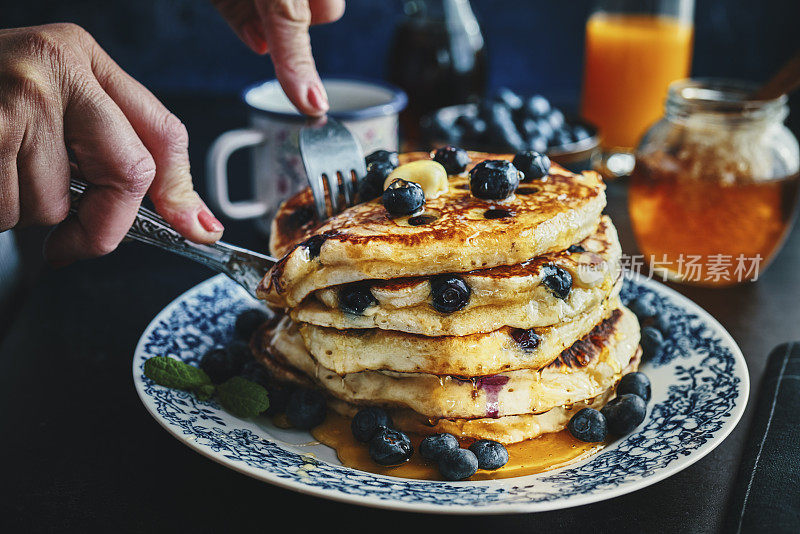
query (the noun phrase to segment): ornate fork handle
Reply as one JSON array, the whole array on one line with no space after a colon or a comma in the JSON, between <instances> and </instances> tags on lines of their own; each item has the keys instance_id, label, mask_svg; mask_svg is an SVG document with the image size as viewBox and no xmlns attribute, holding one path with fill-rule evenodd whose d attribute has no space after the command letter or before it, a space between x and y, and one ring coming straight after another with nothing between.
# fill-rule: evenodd
<instances>
[{"instance_id":1,"label":"ornate fork handle","mask_svg":"<svg viewBox=\"0 0 800 534\"><path fill-rule=\"evenodd\" d=\"M266 272L277 260L269 256L264 255L222 242L207 245L194 243L186 239L173 229L162 217L150 210L140 207L134 223L127 234L128 238L149 244L183 256L202 264L218 272L224 273L244 287L254 298L256 288ZM80 180L72 179L70 183L71 206L70 213L76 213L80 201L89 186Z\"/></svg>"}]
</instances>

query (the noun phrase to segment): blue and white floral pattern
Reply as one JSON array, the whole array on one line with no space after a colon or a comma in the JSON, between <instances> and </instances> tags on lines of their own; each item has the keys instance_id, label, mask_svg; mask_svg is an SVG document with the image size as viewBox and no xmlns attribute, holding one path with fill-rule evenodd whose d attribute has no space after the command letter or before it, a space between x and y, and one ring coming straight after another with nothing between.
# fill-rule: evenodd
<instances>
[{"instance_id":1,"label":"blue and white floral pattern","mask_svg":"<svg viewBox=\"0 0 800 534\"><path fill-rule=\"evenodd\" d=\"M742 414L748 395L747 368L739 349L724 329L702 309L663 285L637 277L627 279L622 295L624 301L650 294L659 300L670 317L670 332L660 357L643 365L653 384L653 397L647 419L635 433L617 441L587 460L561 469L520 478L477 482L444 482L401 479L362 472L317 459L314 447L301 449L275 437L278 431L264 422L237 419L220 408L214 401L199 401L191 394L158 386L141 374L144 361L151 356L168 355L194 364L207 349L229 343L237 313L256 304L237 286L221 274L187 292L162 311L146 329L135 352L133 370L137 391L148 410L168 430L192 448L245 474L299 491L367 505L401 509L455 513L504 513L553 509L597 501L639 489L683 469L712 450L732 430Z\"/></svg>"}]
</instances>

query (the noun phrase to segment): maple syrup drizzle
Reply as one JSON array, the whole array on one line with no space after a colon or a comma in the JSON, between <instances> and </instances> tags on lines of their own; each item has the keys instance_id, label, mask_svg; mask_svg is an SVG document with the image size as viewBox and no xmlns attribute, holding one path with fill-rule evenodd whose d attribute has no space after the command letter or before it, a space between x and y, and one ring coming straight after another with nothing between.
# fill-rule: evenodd
<instances>
[{"instance_id":1,"label":"maple syrup drizzle","mask_svg":"<svg viewBox=\"0 0 800 534\"><path fill-rule=\"evenodd\" d=\"M605 443L586 443L576 440L566 429L557 433L545 434L540 437L508 445L509 463L495 471L480 470L468 480L483 480L509 478L539 473L564 466L595 454L604 447ZM423 436L410 435L414 448L414 454L408 462L394 467L384 467L374 462L369 456L368 445L357 441L351 434L349 418L330 412L325 421L310 431L316 440L336 450L338 458L345 466L373 473L404 478L436 480L442 480L435 463L423 459L418 452L419 444Z\"/></svg>"}]
</instances>

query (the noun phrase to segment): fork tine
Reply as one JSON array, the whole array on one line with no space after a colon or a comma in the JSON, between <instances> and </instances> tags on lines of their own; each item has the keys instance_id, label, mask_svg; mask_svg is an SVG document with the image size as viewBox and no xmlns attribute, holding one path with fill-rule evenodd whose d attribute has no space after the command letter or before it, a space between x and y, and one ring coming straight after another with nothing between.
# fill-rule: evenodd
<instances>
[{"instance_id":1,"label":"fork tine","mask_svg":"<svg viewBox=\"0 0 800 534\"><path fill-rule=\"evenodd\" d=\"M336 214L340 212L339 205L339 192L338 177L335 170L330 170L325 174L328 185L328 190L332 213Z\"/></svg>"},{"instance_id":2,"label":"fork tine","mask_svg":"<svg viewBox=\"0 0 800 534\"><path fill-rule=\"evenodd\" d=\"M359 143L347 128L333 119L311 120L301 129L299 137L300 152L313 194L318 215L324 219L327 205L324 198L324 187L315 187L313 177L324 175L327 183L332 215L336 214L355 203L358 180L366 174L366 170L362 151ZM320 185L323 179L318 178Z\"/></svg>"},{"instance_id":3,"label":"fork tine","mask_svg":"<svg viewBox=\"0 0 800 534\"><path fill-rule=\"evenodd\" d=\"M318 220L323 222L327 217L327 210L325 200L325 191L321 174L311 174L307 168L308 182L312 191L312 195L314 200L314 205Z\"/></svg>"}]
</instances>

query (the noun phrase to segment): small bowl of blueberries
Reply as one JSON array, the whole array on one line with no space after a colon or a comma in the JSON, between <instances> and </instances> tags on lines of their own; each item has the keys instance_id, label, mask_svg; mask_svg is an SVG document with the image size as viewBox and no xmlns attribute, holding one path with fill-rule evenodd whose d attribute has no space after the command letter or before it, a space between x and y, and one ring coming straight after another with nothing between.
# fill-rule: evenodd
<instances>
[{"instance_id":1,"label":"small bowl of blueberries","mask_svg":"<svg viewBox=\"0 0 800 534\"><path fill-rule=\"evenodd\" d=\"M549 158L573 172L592 169L600 157L599 139L596 127L580 118L565 114L542 95L522 96L507 88L501 88L491 96L476 103L463 104L444 107L422 118L420 124L425 146L459 145L472 150L497 153L515 153L530 150L547 154Z\"/></svg>"}]
</instances>

